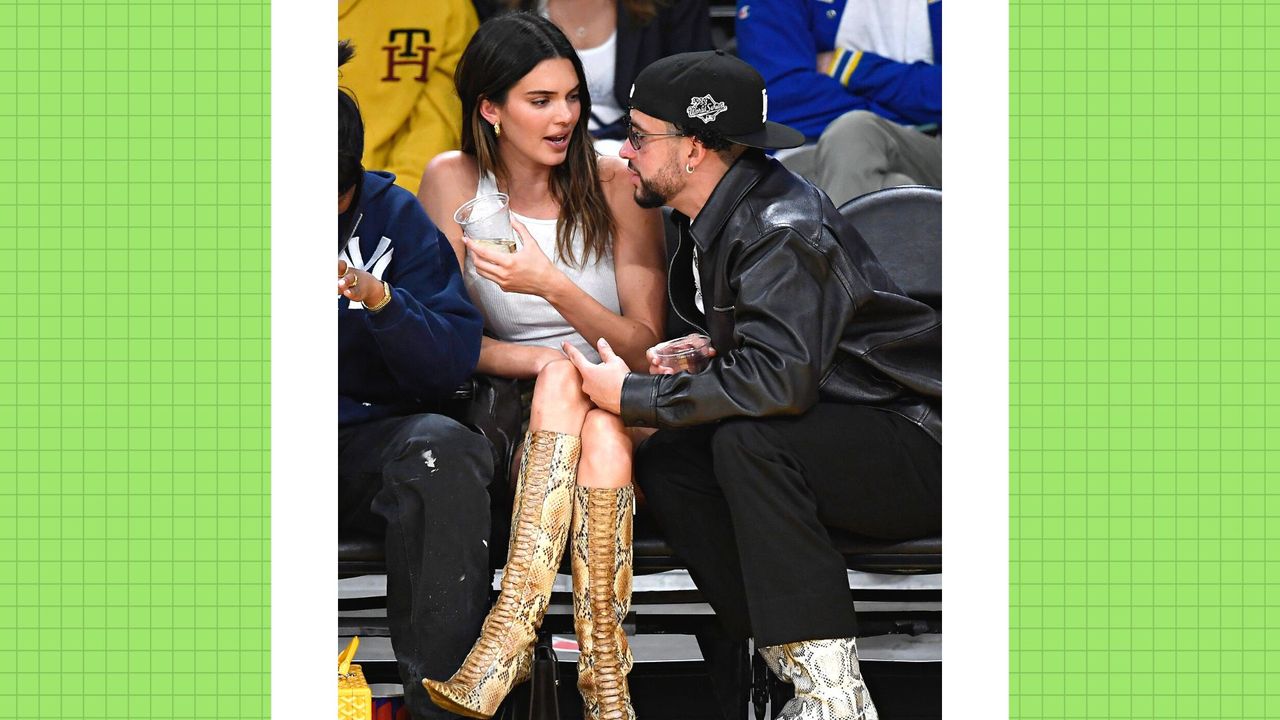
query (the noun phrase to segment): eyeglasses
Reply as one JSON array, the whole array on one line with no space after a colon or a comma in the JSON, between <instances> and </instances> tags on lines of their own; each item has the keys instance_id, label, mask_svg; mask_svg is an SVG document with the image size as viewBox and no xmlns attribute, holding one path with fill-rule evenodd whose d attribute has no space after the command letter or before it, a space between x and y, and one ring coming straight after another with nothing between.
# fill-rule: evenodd
<instances>
[{"instance_id":1,"label":"eyeglasses","mask_svg":"<svg viewBox=\"0 0 1280 720\"><path fill-rule=\"evenodd\" d=\"M647 133L636 130L629 122L627 125L627 138L633 149L637 152L641 150L643 143L641 139L655 137L684 137L685 133L679 132L657 133Z\"/></svg>"}]
</instances>

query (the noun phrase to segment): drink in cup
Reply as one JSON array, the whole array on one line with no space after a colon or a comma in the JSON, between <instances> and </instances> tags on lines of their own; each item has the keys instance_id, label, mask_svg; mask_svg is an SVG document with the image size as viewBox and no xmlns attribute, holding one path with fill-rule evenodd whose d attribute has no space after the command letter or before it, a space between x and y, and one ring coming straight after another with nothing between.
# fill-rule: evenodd
<instances>
[{"instance_id":1,"label":"drink in cup","mask_svg":"<svg viewBox=\"0 0 1280 720\"><path fill-rule=\"evenodd\" d=\"M509 214L509 196L503 193L494 193L475 197L465 203L455 212L454 219L462 228L464 236L485 247L496 251L512 253L516 252L516 244Z\"/></svg>"},{"instance_id":2,"label":"drink in cup","mask_svg":"<svg viewBox=\"0 0 1280 720\"><path fill-rule=\"evenodd\" d=\"M517 251L516 241L511 239L491 238L481 238L468 236L472 241L483 248L497 252L514 253Z\"/></svg>"},{"instance_id":3,"label":"drink in cup","mask_svg":"<svg viewBox=\"0 0 1280 720\"><path fill-rule=\"evenodd\" d=\"M655 347L654 352L660 365L674 370L695 373L699 372L706 368L711 356L711 345L709 336L698 334L691 334L686 336L665 342Z\"/></svg>"}]
</instances>

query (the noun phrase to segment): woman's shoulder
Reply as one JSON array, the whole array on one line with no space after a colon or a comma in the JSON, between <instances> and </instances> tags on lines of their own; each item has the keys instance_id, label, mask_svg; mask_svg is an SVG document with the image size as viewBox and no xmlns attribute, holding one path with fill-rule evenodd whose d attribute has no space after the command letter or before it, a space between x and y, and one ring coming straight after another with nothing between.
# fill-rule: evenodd
<instances>
[{"instance_id":1,"label":"woman's shoulder","mask_svg":"<svg viewBox=\"0 0 1280 720\"><path fill-rule=\"evenodd\" d=\"M452 222L452 213L455 208L476 192L478 171L473 157L456 150L439 154L431 160L423 174L417 194L418 200L435 223L449 234L457 227Z\"/></svg>"},{"instance_id":2,"label":"woman's shoulder","mask_svg":"<svg viewBox=\"0 0 1280 720\"><path fill-rule=\"evenodd\" d=\"M473 196L476 192L478 177L478 169L473 156L455 150L442 153L431 160L424 172L418 192L419 200L430 214L440 214L446 209L454 208L466 198ZM439 224L443 219L433 216Z\"/></svg>"},{"instance_id":3,"label":"woman's shoulder","mask_svg":"<svg viewBox=\"0 0 1280 720\"><path fill-rule=\"evenodd\" d=\"M604 178L604 173L611 170L619 170L625 173L627 169L626 161L616 155L611 155L603 154L597 156L597 166L602 175L602 181Z\"/></svg>"},{"instance_id":4,"label":"woman's shoulder","mask_svg":"<svg viewBox=\"0 0 1280 720\"><path fill-rule=\"evenodd\" d=\"M451 150L439 154L429 162L424 172L422 182L424 187L430 182L435 189L452 188L462 191L460 185L469 186L467 192L472 192L478 179L478 168L474 157L457 150Z\"/></svg>"},{"instance_id":5,"label":"woman's shoulder","mask_svg":"<svg viewBox=\"0 0 1280 720\"><path fill-rule=\"evenodd\" d=\"M619 228L634 228L642 226L645 221L658 215L657 211L640 207L635 201L635 189L631 181L631 173L625 160L611 156L600 156L598 165L601 184L604 190L604 194ZM626 231L618 235L627 235Z\"/></svg>"},{"instance_id":6,"label":"woman's shoulder","mask_svg":"<svg viewBox=\"0 0 1280 720\"><path fill-rule=\"evenodd\" d=\"M597 158L597 167L601 184L607 195L611 195L624 187L630 188L629 176L630 172L625 161L615 156L602 155Z\"/></svg>"}]
</instances>

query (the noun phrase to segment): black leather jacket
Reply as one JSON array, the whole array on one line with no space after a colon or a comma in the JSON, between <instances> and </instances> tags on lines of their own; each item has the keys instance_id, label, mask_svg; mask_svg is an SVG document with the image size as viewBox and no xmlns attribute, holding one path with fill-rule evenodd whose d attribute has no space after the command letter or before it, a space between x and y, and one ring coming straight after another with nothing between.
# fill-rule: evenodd
<instances>
[{"instance_id":1,"label":"black leather jacket","mask_svg":"<svg viewBox=\"0 0 1280 720\"><path fill-rule=\"evenodd\" d=\"M904 295L892 282L856 230L844 220L824 194L760 152L748 151L727 172L692 225L680 212L673 215L682 232L668 278L671 302L682 317L705 330L718 353L708 369L698 374L652 375L631 372L624 381L620 412L627 425L685 427L733 417L802 414L819 400L871 406L895 412L916 423L941 443L941 322L935 310ZM706 321L693 305L692 253L696 244Z\"/></svg>"}]
</instances>

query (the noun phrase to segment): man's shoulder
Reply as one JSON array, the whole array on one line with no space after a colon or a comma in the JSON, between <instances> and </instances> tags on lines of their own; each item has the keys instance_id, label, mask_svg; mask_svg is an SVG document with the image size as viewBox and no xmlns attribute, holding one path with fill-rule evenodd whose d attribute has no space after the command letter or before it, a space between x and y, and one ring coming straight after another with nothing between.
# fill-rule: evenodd
<instances>
[{"instance_id":1,"label":"man's shoulder","mask_svg":"<svg viewBox=\"0 0 1280 720\"><path fill-rule=\"evenodd\" d=\"M824 207L829 203L821 191L806 180L788 170L774 159L768 159L766 166L762 167L760 179L747 194L739 212L753 218L762 237L790 231L814 243L822 233L826 218Z\"/></svg>"},{"instance_id":2,"label":"man's shoulder","mask_svg":"<svg viewBox=\"0 0 1280 720\"><path fill-rule=\"evenodd\" d=\"M414 194L395 183L396 176L392 172L382 171L366 171L365 176L365 185L362 192L361 210L367 214L379 214L389 217L400 217L406 214L413 217L420 215L428 222L425 212Z\"/></svg>"},{"instance_id":3,"label":"man's shoulder","mask_svg":"<svg viewBox=\"0 0 1280 720\"><path fill-rule=\"evenodd\" d=\"M436 229L414 194L394 183L395 176L388 171L366 172L359 209L361 216L354 234L375 243L392 243L407 250L412 246L423 245L428 239L435 240Z\"/></svg>"}]
</instances>

